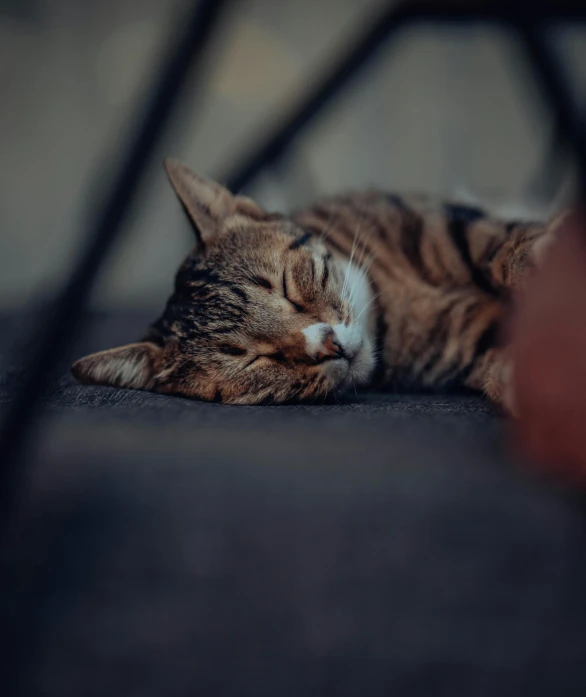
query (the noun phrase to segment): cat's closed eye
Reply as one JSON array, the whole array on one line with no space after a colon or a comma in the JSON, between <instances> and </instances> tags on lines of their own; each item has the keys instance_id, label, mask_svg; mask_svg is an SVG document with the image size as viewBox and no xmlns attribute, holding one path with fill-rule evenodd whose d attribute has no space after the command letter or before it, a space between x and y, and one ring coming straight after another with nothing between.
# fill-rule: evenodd
<instances>
[{"instance_id":1,"label":"cat's closed eye","mask_svg":"<svg viewBox=\"0 0 586 697\"><path fill-rule=\"evenodd\" d=\"M290 298L288 294L286 275L286 271L283 274L282 288L283 298L289 302L293 306L297 312L304 312L305 308L301 305ZM260 276L256 276L252 279L255 284L261 287L271 291L274 289L272 283L267 279Z\"/></svg>"},{"instance_id":2,"label":"cat's closed eye","mask_svg":"<svg viewBox=\"0 0 586 697\"><path fill-rule=\"evenodd\" d=\"M278 362L286 360L284 354L280 351L275 351L274 353L270 354L266 354L265 357Z\"/></svg>"},{"instance_id":3,"label":"cat's closed eye","mask_svg":"<svg viewBox=\"0 0 586 697\"><path fill-rule=\"evenodd\" d=\"M264 359L275 362L281 362L286 360L284 354L280 351L276 351L269 354L261 354L252 359L246 366L247 368L260 361Z\"/></svg>"},{"instance_id":4,"label":"cat's closed eye","mask_svg":"<svg viewBox=\"0 0 586 697\"><path fill-rule=\"evenodd\" d=\"M292 300L291 299L288 294L288 289L287 284L286 273L285 270L283 274L282 289L283 297L292 305L297 312L304 312L305 308L301 305Z\"/></svg>"},{"instance_id":5,"label":"cat's closed eye","mask_svg":"<svg viewBox=\"0 0 586 697\"><path fill-rule=\"evenodd\" d=\"M258 276L254 276L253 280L255 284L268 290L273 290L273 286L271 282L267 279L263 277Z\"/></svg>"},{"instance_id":6,"label":"cat's closed eye","mask_svg":"<svg viewBox=\"0 0 586 697\"><path fill-rule=\"evenodd\" d=\"M247 353L246 349L235 346L225 344L221 346L220 345L219 349L222 353L233 356L241 356Z\"/></svg>"}]
</instances>

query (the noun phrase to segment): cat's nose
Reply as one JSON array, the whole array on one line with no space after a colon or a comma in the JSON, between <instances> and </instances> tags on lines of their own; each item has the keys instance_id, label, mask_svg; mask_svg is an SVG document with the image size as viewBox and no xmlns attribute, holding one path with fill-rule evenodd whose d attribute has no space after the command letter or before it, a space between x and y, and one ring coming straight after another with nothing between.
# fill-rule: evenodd
<instances>
[{"instance_id":1,"label":"cat's nose","mask_svg":"<svg viewBox=\"0 0 586 697\"><path fill-rule=\"evenodd\" d=\"M339 339L335 331L329 324L323 323L317 323L305 328L302 332L305 337L305 353L313 360L317 360L329 358L333 359L345 357L342 343Z\"/></svg>"},{"instance_id":2,"label":"cat's nose","mask_svg":"<svg viewBox=\"0 0 586 697\"><path fill-rule=\"evenodd\" d=\"M320 359L328 357L332 358L343 357L344 353L342 347L338 341L334 331L331 327L322 340L322 344L317 353L317 358Z\"/></svg>"}]
</instances>

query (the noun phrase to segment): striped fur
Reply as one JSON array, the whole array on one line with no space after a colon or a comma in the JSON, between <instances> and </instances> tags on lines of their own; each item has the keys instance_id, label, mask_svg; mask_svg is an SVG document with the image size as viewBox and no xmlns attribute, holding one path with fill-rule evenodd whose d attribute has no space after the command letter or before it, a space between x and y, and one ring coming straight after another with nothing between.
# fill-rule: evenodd
<instances>
[{"instance_id":1,"label":"striped fur","mask_svg":"<svg viewBox=\"0 0 586 697\"><path fill-rule=\"evenodd\" d=\"M94 355L77 362L72 371L83 382L124 385L124 374L132 376L126 385L236 404L268 404L319 399L353 385L372 388L449 390L460 387L481 390L498 403L510 403L511 377L506 348L499 345L499 327L507 311L512 291L522 286L553 237L554 224L500 221L478 208L452 203L439 203L422 196L399 196L370 191L326 199L289 217L266 213L248 198L232 196L218 184L199 178L174 160L166 165L172 182L198 233L198 243L178 272L174 294L143 344L132 344L132 365L142 369L125 372L119 363L128 355L128 346ZM145 345L149 360L139 360L135 352Z\"/></svg>"}]
</instances>

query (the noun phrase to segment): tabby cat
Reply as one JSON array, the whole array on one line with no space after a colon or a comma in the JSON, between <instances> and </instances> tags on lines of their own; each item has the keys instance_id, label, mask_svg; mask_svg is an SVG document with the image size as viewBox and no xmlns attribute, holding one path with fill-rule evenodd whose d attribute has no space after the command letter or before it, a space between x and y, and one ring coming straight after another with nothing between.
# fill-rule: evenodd
<instances>
[{"instance_id":1,"label":"tabby cat","mask_svg":"<svg viewBox=\"0 0 586 697\"><path fill-rule=\"evenodd\" d=\"M160 319L153 325L143 341L93 354L74 363L73 374L82 383L144 389L233 404L271 404L320 400L349 388L420 389L447 390L460 387L483 391L490 399L511 409L511 372L506 349L498 344L499 326L510 303L511 291L522 285L553 237L557 221L548 224L504 222L471 207L450 203L439 204L425 197L403 197L370 191L325 199L289 217L265 212L248 197L233 195L217 183L199 177L175 159L165 161L168 176L196 231L197 243L178 271L173 292Z\"/></svg>"}]
</instances>

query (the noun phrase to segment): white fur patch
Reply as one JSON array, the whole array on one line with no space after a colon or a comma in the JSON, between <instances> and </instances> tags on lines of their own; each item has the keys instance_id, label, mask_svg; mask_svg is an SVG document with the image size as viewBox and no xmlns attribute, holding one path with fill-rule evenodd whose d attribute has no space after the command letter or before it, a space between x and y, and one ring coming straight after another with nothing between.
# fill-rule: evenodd
<instances>
[{"instance_id":1,"label":"white fur patch","mask_svg":"<svg viewBox=\"0 0 586 697\"><path fill-rule=\"evenodd\" d=\"M373 308L375 299L371 289L367 274L364 270L350 263L343 271L347 276L345 294L352 309L351 320L347 326L344 324L336 325L334 329L347 355L351 358L350 369L347 379L347 385L360 385L367 384L375 367L376 361L374 349L374 338L371 334L371 325L370 318Z\"/></svg>"},{"instance_id":2,"label":"white fur patch","mask_svg":"<svg viewBox=\"0 0 586 697\"><path fill-rule=\"evenodd\" d=\"M322 367L338 384L345 387L363 385L367 383L375 367L374 342L369 333L369 319L374 300L367 274L356 265L346 262L340 262L341 277L345 279L341 301L350 309L350 321L332 326L325 323L315 323L302 330L305 337L307 355L314 359L320 354L327 354L328 350L324 347L323 343L329 332L333 330L334 334L333 339L343 350L345 358L326 362Z\"/></svg>"},{"instance_id":3,"label":"white fur patch","mask_svg":"<svg viewBox=\"0 0 586 697\"><path fill-rule=\"evenodd\" d=\"M344 280L344 291L342 300L347 301L353 310L354 319L360 321L364 327L368 317L367 312L373 301L373 297L367 274L353 263L348 262L342 265L342 272Z\"/></svg>"},{"instance_id":4,"label":"white fur patch","mask_svg":"<svg viewBox=\"0 0 586 697\"><path fill-rule=\"evenodd\" d=\"M350 371L346 381L348 385L356 386L367 385L371 378L376 365L376 359L373 341L369 338L365 338L359 350L355 356L350 366Z\"/></svg>"},{"instance_id":5,"label":"white fur patch","mask_svg":"<svg viewBox=\"0 0 586 697\"><path fill-rule=\"evenodd\" d=\"M339 378L344 386L359 386L367 383L375 367L375 359L373 343L362 325L353 322L348 326L342 323L338 324L333 327L323 323L316 323L306 328L303 332L306 337L306 351L310 357L315 358L321 353L328 354L327 350L323 345L323 340L332 328L335 342L342 348L346 358L325 363L323 368L330 374L339 374L343 366L344 373L340 374Z\"/></svg>"},{"instance_id":6,"label":"white fur patch","mask_svg":"<svg viewBox=\"0 0 586 697\"><path fill-rule=\"evenodd\" d=\"M303 330L306 340L306 351L307 355L314 359L317 357L320 352L324 353L328 353L327 349L323 346L323 342L329 331L331 329L329 325L325 323L317 323L309 326Z\"/></svg>"},{"instance_id":7,"label":"white fur patch","mask_svg":"<svg viewBox=\"0 0 586 697\"><path fill-rule=\"evenodd\" d=\"M363 332L361 327L362 326L356 323L351 323L347 326L343 323L341 323L333 326L336 342L341 346L344 352L350 359L354 358L360 349L364 340Z\"/></svg>"}]
</instances>

